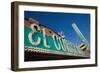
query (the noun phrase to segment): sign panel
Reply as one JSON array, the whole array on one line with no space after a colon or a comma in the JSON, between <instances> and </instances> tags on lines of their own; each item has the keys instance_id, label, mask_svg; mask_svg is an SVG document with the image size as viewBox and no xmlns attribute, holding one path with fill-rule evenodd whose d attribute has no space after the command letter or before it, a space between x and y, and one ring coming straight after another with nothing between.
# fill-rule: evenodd
<instances>
[{"instance_id":1,"label":"sign panel","mask_svg":"<svg viewBox=\"0 0 100 73\"><path fill-rule=\"evenodd\" d=\"M24 32L25 36L24 37L24 41L25 45L24 43L26 50L36 51L46 53L60 54L67 55L80 56L85 57L85 53L83 52L79 46L77 46L65 39L61 36L54 32L49 28L42 26L38 24L36 24L33 22L33 23L29 25L31 26L25 26L24 29L25 29ZM34 21L36 20L32 20ZM28 20L27 22L29 22ZM36 29L37 27L37 31ZM48 32L50 33L47 33Z\"/></svg>"}]
</instances>

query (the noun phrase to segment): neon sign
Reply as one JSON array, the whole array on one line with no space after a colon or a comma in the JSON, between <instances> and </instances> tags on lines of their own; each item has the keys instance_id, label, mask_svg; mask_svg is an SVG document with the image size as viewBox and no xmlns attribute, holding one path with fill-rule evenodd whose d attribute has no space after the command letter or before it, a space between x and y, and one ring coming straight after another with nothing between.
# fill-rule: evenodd
<instances>
[{"instance_id":1,"label":"neon sign","mask_svg":"<svg viewBox=\"0 0 100 73\"><path fill-rule=\"evenodd\" d=\"M42 28L37 24L31 24L31 26L29 27L25 27L25 32L23 32L27 35L24 35L25 42L24 40L25 44L25 47L28 48L34 48L32 49L37 48L38 50L38 48L42 50L42 49L52 51L53 52L54 51L59 52L64 54L68 54L69 53L71 55L80 55L78 56L82 55L83 57L84 54L82 50L81 51L80 47L77 46L65 39L61 37L57 34L56 33L51 35L47 35L46 30L47 32L46 28L47 29L46 27L42 27Z\"/></svg>"}]
</instances>

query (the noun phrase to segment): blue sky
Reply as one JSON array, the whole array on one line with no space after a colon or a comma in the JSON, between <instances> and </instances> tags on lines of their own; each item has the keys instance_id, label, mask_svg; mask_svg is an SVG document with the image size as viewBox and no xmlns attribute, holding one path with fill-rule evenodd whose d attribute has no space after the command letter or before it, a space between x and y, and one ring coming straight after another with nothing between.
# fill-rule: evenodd
<instances>
[{"instance_id":1,"label":"blue sky","mask_svg":"<svg viewBox=\"0 0 100 73\"><path fill-rule=\"evenodd\" d=\"M59 32L63 31L64 35L65 35L65 39L66 39L77 45L78 43L78 45L81 44L81 41L72 27L72 23L76 23L76 24L80 30L84 35L88 42L90 43L90 14L86 14L72 13L63 13L59 12L61 13L57 12L46 12L32 11L25 11L24 14L24 18L32 18L37 20L38 22L39 20L39 23L48 27L52 29L54 30L52 31Z\"/></svg>"}]
</instances>

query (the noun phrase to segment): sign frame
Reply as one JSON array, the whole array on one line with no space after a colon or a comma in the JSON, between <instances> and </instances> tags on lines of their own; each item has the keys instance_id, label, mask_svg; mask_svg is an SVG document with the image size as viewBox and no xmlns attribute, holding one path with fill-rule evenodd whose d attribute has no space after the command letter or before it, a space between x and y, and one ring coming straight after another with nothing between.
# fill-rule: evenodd
<instances>
[{"instance_id":1,"label":"sign frame","mask_svg":"<svg viewBox=\"0 0 100 73\"><path fill-rule=\"evenodd\" d=\"M35 70L41 70L50 69L54 69L69 68L84 67L88 67L97 66L97 7L95 6L91 6L79 5L75 5L61 4L57 4L43 3L38 3L26 2L22 2L14 1L16 2L12 2L11 5L11 70L16 71L20 71ZM66 65L56 66L52 66L48 67L50 66L46 67L34 67L30 68L32 67L23 68L19 68L19 55L18 57L19 53L19 31L18 33L19 29L19 7L20 5L27 6L37 6L52 7L56 7L65 8L69 8L84 9L88 9L96 11L95 12L95 63L94 64L90 64L76 65Z\"/></svg>"}]
</instances>

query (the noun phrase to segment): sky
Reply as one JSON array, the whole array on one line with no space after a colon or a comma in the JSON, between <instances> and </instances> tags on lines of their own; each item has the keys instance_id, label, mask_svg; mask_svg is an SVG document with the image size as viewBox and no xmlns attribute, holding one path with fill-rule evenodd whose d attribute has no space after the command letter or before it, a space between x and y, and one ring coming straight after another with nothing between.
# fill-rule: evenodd
<instances>
[{"instance_id":1,"label":"sky","mask_svg":"<svg viewBox=\"0 0 100 73\"><path fill-rule=\"evenodd\" d=\"M65 34L65 39L68 40L73 43L77 45L81 44L82 43L81 41L72 27L72 24L75 23L78 27L82 33L85 37L89 44L90 44L90 14L76 13L65 13L61 12L63 13L59 12L49 12L35 11L24 11L24 18L28 18L26 19L31 18L32 18L36 20L41 24L46 26L50 28L54 31L58 33L59 32L63 32L64 36Z\"/></svg>"}]
</instances>

